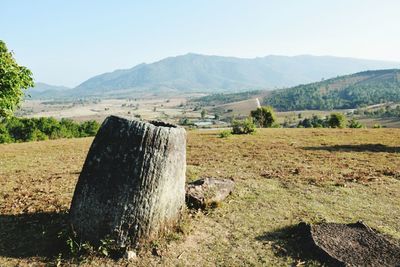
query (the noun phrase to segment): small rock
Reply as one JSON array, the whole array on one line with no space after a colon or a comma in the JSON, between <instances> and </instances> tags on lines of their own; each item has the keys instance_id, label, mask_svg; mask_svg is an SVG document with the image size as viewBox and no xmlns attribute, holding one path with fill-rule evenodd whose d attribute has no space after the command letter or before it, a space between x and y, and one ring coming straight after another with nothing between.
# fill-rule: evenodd
<instances>
[{"instance_id":1,"label":"small rock","mask_svg":"<svg viewBox=\"0 0 400 267\"><path fill-rule=\"evenodd\" d=\"M136 252L134 251L129 251L129 250L125 252L124 258L129 261L132 261L136 259L137 257Z\"/></svg>"},{"instance_id":2,"label":"small rock","mask_svg":"<svg viewBox=\"0 0 400 267\"><path fill-rule=\"evenodd\" d=\"M234 182L231 180L225 179L207 178L203 178L190 183L186 187L186 199L187 205L191 208L200 208L202 209L215 206L226 198L233 191L234 187Z\"/></svg>"}]
</instances>

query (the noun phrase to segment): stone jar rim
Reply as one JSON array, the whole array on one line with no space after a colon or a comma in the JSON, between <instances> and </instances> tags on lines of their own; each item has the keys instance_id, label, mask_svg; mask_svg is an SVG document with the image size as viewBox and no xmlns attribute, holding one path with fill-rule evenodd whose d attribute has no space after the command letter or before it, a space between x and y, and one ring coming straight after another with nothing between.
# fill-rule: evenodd
<instances>
[{"instance_id":1,"label":"stone jar rim","mask_svg":"<svg viewBox=\"0 0 400 267\"><path fill-rule=\"evenodd\" d=\"M140 120L133 118L122 116L114 115L112 115L106 118L107 119L119 119L125 120L130 122L134 122L138 123L147 124L157 128L159 127L166 128L174 128L176 129L183 128L179 126L172 123L165 122L160 120Z\"/></svg>"}]
</instances>

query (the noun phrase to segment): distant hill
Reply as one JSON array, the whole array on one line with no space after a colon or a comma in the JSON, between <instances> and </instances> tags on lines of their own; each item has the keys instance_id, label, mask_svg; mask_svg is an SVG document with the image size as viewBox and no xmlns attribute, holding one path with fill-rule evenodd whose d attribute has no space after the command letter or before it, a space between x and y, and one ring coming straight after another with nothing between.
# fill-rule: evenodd
<instances>
[{"instance_id":1,"label":"distant hill","mask_svg":"<svg viewBox=\"0 0 400 267\"><path fill-rule=\"evenodd\" d=\"M25 95L29 97L36 98L43 96L47 97L56 96L62 96L67 94L68 90L72 89L64 86L62 86L50 85L45 83L37 82L33 88L29 88L25 91Z\"/></svg>"},{"instance_id":2,"label":"distant hill","mask_svg":"<svg viewBox=\"0 0 400 267\"><path fill-rule=\"evenodd\" d=\"M50 85L45 83L37 82L33 88L29 88L36 92L52 91L56 91L67 90L72 89L64 86Z\"/></svg>"},{"instance_id":3,"label":"distant hill","mask_svg":"<svg viewBox=\"0 0 400 267\"><path fill-rule=\"evenodd\" d=\"M307 55L290 57L282 56L269 56L250 59L192 54L188 54L180 56L167 58L151 64L140 64L130 69L118 70L93 77L76 87L70 94L76 96L122 96L140 92L154 92L158 93L175 92L211 92L215 93L228 92L236 92L263 89L271 89L318 81L322 79L365 70L387 68L400 68L400 63L336 57L324 56L311 56Z\"/></svg>"},{"instance_id":4,"label":"distant hill","mask_svg":"<svg viewBox=\"0 0 400 267\"><path fill-rule=\"evenodd\" d=\"M216 106L231 103L245 100L258 98L262 98L269 93L269 91L255 90L251 91L247 91L238 93L222 93L212 94L192 99L188 102L191 104L201 106Z\"/></svg>"},{"instance_id":5,"label":"distant hill","mask_svg":"<svg viewBox=\"0 0 400 267\"><path fill-rule=\"evenodd\" d=\"M275 108L282 111L297 110L316 110L345 109L354 108L391 101L396 102L400 101L400 69L389 69L387 70L380 70L360 72L355 74L343 76L319 82L296 86L292 88L277 90L274 91L264 99L264 104L271 105Z\"/></svg>"}]
</instances>

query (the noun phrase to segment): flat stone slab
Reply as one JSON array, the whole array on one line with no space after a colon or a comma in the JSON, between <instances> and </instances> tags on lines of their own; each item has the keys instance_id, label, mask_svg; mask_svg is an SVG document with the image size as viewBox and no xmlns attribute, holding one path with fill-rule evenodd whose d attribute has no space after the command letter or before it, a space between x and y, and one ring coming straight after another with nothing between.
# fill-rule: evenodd
<instances>
[{"instance_id":1,"label":"flat stone slab","mask_svg":"<svg viewBox=\"0 0 400 267\"><path fill-rule=\"evenodd\" d=\"M305 236L307 239L304 244L310 252L314 253L321 261L329 265L336 266L400 266L400 246L393 240L386 237L372 229L362 222L358 222L350 224L326 223L311 225L307 225L303 223L299 225L303 228Z\"/></svg>"},{"instance_id":2,"label":"flat stone slab","mask_svg":"<svg viewBox=\"0 0 400 267\"><path fill-rule=\"evenodd\" d=\"M210 207L216 206L228 196L233 191L234 187L234 181L226 179L207 178L203 178L190 183L186 187L186 200L188 207L193 208L198 208L202 209Z\"/></svg>"}]
</instances>

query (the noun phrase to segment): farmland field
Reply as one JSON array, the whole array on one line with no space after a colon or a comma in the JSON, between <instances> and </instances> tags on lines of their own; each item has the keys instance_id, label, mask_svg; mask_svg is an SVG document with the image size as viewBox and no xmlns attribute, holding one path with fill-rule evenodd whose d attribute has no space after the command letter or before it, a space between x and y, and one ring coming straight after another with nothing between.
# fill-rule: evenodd
<instances>
[{"instance_id":1,"label":"farmland field","mask_svg":"<svg viewBox=\"0 0 400 267\"><path fill-rule=\"evenodd\" d=\"M110 99L98 99L82 101L57 101L29 100L25 101L18 113L19 116L30 117L54 117L58 119L65 118L70 118L78 121L82 121L92 119L102 122L108 115L116 115L129 116L138 115L146 119L164 119L168 118L183 117L182 112L187 116L200 117L200 112L191 112L177 106L182 105L187 102L187 96L182 97L163 98L151 97L153 98Z\"/></svg>"},{"instance_id":2,"label":"farmland field","mask_svg":"<svg viewBox=\"0 0 400 267\"><path fill-rule=\"evenodd\" d=\"M253 135L218 138L218 131L188 131L187 160L187 181L203 177L213 177L233 179L236 184L235 190L219 208L204 213L192 212L188 215L182 232L152 244L158 253L151 253L151 249L141 251L138 258L132 265L145 266L158 265L173 266L255 266L320 265L317 261L299 259L296 251L292 250L290 229L301 221L312 222L335 222L346 223L362 220L372 227L396 239L400 240L400 199L400 129L262 129ZM77 263L77 259L66 257L61 249L64 245L57 236L67 225L67 214L75 185L91 142L93 138L80 138L0 145L0 266L61 264L66 265ZM89 255L80 264L127 266L127 262Z\"/></svg>"}]
</instances>

